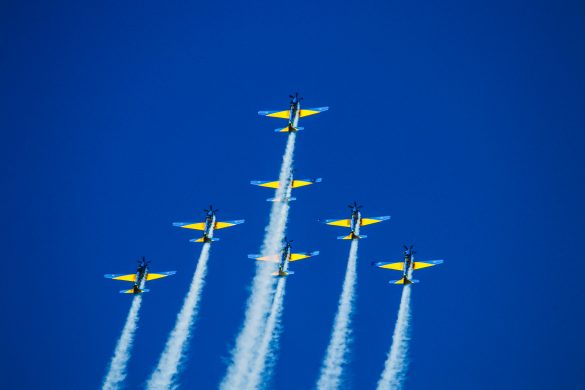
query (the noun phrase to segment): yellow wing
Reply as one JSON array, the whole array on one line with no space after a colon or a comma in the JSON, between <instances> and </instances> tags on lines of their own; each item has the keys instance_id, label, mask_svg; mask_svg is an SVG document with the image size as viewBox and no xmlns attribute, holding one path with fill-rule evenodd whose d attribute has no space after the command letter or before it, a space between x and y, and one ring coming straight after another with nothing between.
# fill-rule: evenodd
<instances>
[{"instance_id":1,"label":"yellow wing","mask_svg":"<svg viewBox=\"0 0 585 390\"><path fill-rule=\"evenodd\" d=\"M244 222L244 220L233 220L235 221L216 222L215 225L214 230L216 230L231 227L240 224Z\"/></svg>"},{"instance_id":2,"label":"yellow wing","mask_svg":"<svg viewBox=\"0 0 585 390\"><path fill-rule=\"evenodd\" d=\"M399 271L403 271L404 266L404 262L397 262L393 263L387 263L383 265L379 265L380 268L395 270Z\"/></svg>"},{"instance_id":3,"label":"yellow wing","mask_svg":"<svg viewBox=\"0 0 585 390\"><path fill-rule=\"evenodd\" d=\"M270 188L279 188L279 181L271 181L273 182L256 183L252 183L263 187Z\"/></svg>"},{"instance_id":4,"label":"yellow wing","mask_svg":"<svg viewBox=\"0 0 585 390\"><path fill-rule=\"evenodd\" d=\"M248 255L248 259L249 258L262 261L267 261L277 263L279 262L280 256L278 255L258 256L260 255Z\"/></svg>"},{"instance_id":5,"label":"yellow wing","mask_svg":"<svg viewBox=\"0 0 585 390\"><path fill-rule=\"evenodd\" d=\"M146 279L147 281L154 280L162 278L173 275L177 272L173 271L169 271L171 272L159 273L148 273L146 277Z\"/></svg>"},{"instance_id":6,"label":"yellow wing","mask_svg":"<svg viewBox=\"0 0 585 390\"><path fill-rule=\"evenodd\" d=\"M201 231L205 230L205 222L201 222L199 223L185 224L178 227L187 228L185 229L201 230Z\"/></svg>"},{"instance_id":7,"label":"yellow wing","mask_svg":"<svg viewBox=\"0 0 585 390\"><path fill-rule=\"evenodd\" d=\"M119 275L109 274L110 275L105 275L105 277L114 280L118 280L132 282L136 282L136 274Z\"/></svg>"},{"instance_id":8,"label":"yellow wing","mask_svg":"<svg viewBox=\"0 0 585 390\"><path fill-rule=\"evenodd\" d=\"M290 117L290 110L282 110L284 111L273 112L265 115L265 116L277 118L289 119ZM311 115L313 114L308 114Z\"/></svg>"},{"instance_id":9,"label":"yellow wing","mask_svg":"<svg viewBox=\"0 0 585 390\"><path fill-rule=\"evenodd\" d=\"M297 180L293 180L292 184L292 188L296 188L311 185L315 183L311 181Z\"/></svg>"},{"instance_id":10,"label":"yellow wing","mask_svg":"<svg viewBox=\"0 0 585 390\"><path fill-rule=\"evenodd\" d=\"M364 226L377 223L390 219L390 217L388 216L381 216L383 217L365 218L361 218L360 222L360 226Z\"/></svg>"},{"instance_id":11,"label":"yellow wing","mask_svg":"<svg viewBox=\"0 0 585 390\"><path fill-rule=\"evenodd\" d=\"M415 261L413 264L413 269L418 270L416 269L421 269L431 267L443 263L443 260L432 260L428 261L424 261L420 262Z\"/></svg>"},{"instance_id":12,"label":"yellow wing","mask_svg":"<svg viewBox=\"0 0 585 390\"><path fill-rule=\"evenodd\" d=\"M329 225L334 226L349 227L351 226L351 222L350 219L343 219L341 220L327 220L325 223Z\"/></svg>"},{"instance_id":13,"label":"yellow wing","mask_svg":"<svg viewBox=\"0 0 585 390\"><path fill-rule=\"evenodd\" d=\"M289 262L290 261L295 261L304 259L319 255L319 251L313 251L315 252L296 253L294 253L290 254Z\"/></svg>"},{"instance_id":14,"label":"yellow wing","mask_svg":"<svg viewBox=\"0 0 585 390\"><path fill-rule=\"evenodd\" d=\"M304 117L314 115L328 110L328 107L319 107L321 108L302 109L301 107L300 113L299 117Z\"/></svg>"}]
</instances>

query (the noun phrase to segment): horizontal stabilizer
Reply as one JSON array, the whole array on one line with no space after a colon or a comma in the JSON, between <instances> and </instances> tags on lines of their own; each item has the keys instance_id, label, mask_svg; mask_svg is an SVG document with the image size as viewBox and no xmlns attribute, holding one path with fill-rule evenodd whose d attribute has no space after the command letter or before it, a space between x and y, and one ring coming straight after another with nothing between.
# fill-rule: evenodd
<instances>
[{"instance_id":1,"label":"horizontal stabilizer","mask_svg":"<svg viewBox=\"0 0 585 390\"><path fill-rule=\"evenodd\" d=\"M313 179L305 179L299 180L295 179L292 181L291 188L297 188L306 186L322 182L322 178L317 178ZM263 181L255 180L250 182L253 185L269 188L273 188L275 189L280 187L280 181Z\"/></svg>"},{"instance_id":2,"label":"horizontal stabilizer","mask_svg":"<svg viewBox=\"0 0 585 390\"><path fill-rule=\"evenodd\" d=\"M294 274L294 271L277 271L272 273L272 276L281 277L285 277Z\"/></svg>"},{"instance_id":3,"label":"horizontal stabilizer","mask_svg":"<svg viewBox=\"0 0 585 390\"><path fill-rule=\"evenodd\" d=\"M353 232L346 236L338 236L337 239L341 240L345 240L362 239L367 238L367 235L357 235Z\"/></svg>"},{"instance_id":4,"label":"horizontal stabilizer","mask_svg":"<svg viewBox=\"0 0 585 390\"><path fill-rule=\"evenodd\" d=\"M202 238L188 240L191 242L201 243L205 243L214 242L221 240L218 238L214 238L216 237L211 238L211 239L207 237L200 237Z\"/></svg>"},{"instance_id":5,"label":"horizontal stabilizer","mask_svg":"<svg viewBox=\"0 0 585 390\"><path fill-rule=\"evenodd\" d=\"M392 284L403 285L407 285L412 284L419 283L419 280L414 280L416 279L411 280L406 277L404 277L398 280L390 280L389 283Z\"/></svg>"},{"instance_id":6,"label":"horizontal stabilizer","mask_svg":"<svg viewBox=\"0 0 585 390\"><path fill-rule=\"evenodd\" d=\"M275 132L280 132L284 133L291 132L295 132L299 131L304 130L304 127L296 127L296 128L291 125L288 126L283 128L279 128L275 129Z\"/></svg>"},{"instance_id":7,"label":"horizontal stabilizer","mask_svg":"<svg viewBox=\"0 0 585 390\"><path fill-rule=\"evenodd\" d=\"M297 200L297 198L295 197L285 197L283 198L270 198L266 199L267 201L274 202L288 202Z\"/></svg>"},{"instance_id":8,"label":"horizontal stabilizer","mask_svg":"<svg viewBox=\"0 0 585 390\"><path fill-rule=\"evenodd\" d=\"M135 289L131 289L127 290L121 290L120 293L125 294L140 294L145 292L149 292L151 290L147 289L145 289L139 290L141 289L133 290Z\"/></svg>"}]
</instances>

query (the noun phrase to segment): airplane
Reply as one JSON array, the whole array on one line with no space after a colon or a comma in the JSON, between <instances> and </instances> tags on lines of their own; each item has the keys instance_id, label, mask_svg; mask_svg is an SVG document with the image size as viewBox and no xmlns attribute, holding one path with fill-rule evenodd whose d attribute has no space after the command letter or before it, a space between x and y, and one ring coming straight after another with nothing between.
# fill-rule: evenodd
<instances>
[{"instance_id":1,"label":"airplane","mask_svg":"<svg viewBox=\"0 0 585 390\"><path fill-rule=\"evenodd\" d=\"M404 245L404 261L400 262L375 262L374 265L380 268L395 270L403 272L403 277L398 280L392 280L388 282L391 284L398 284L407 285L420 282L417 280L411 279L413 271L416 270L434 266L443 263L445 260L436 260L414 261L414 257L415 251L412 250L413 246L408 247Z\"/></svg>"},{"instance_id":2,"label":"airplane","mask_svg":"<svg viewBox=\"0 0 585 390\"><path fill-rule=\"evenodd\" d=\"M291 244L293 241L285 238L280 255L278 254L263 256L256 254L251 254L247 257L252 259L271 262L279 264L279 269L271 275L278 277L285 277L294 274L294 272L288 270L288 262L297 261L319 255L319 251L296 253L291 253Z\"/></svg>"},{"instance_id":3,"label":"airplane","mask_svg":"<svg viewBox=\"0 0 585 390\"><path fill-rule=\"evenodd\" d=\"M148 266L151 262L146 260L142 256L142 260L137 263L139 264L135 274L107 274L103 276L109 279L126 281L134 283L134 286L130 289L121 290L120 293L131 294L139 294L151 291L144 288L146 281L148 281L162 278L176 274L176 271L172 271L156 273L150 273L148 270Z\"/></svg>"},{"instance_id":4,"label":"airplane","mask_svg":"<svg viewBox=\"0 0 585 390\"><path fill-rule=\"evenodd\" d=\"M212 231L233 226L244 223L246 220L236 220L221 222L216 221L216 213L220 210L214 209L211 204L208 209L203 210L206 214L205 221L197 223L191 222L177 222L173 223L173 226L190 229L203 231L203 236L198 239L192 239L191 242L204 243L208 243L216 241L219 241L219 238L212 237Z\"/></svg>"},{"instance_id":5,"label":"airplane","mask_svg":"<svg viewBox=\"0 0 585 390\"><path fill-rule=\"evenodd\" d=\"M352 210L350 219L329 219L324 221L325 224L334 226L347 227L351 229L351 233L346 236L338 236L337 239L348 240L367 238L367 235L359 235L359 227L381 222L390 219L390 216L386 216L367 218L362 218L360 210L363 206L359 205L354 201L354 205L347 205Z\"/></svg>"},{"instance_id":6,"label":"airplane","mask_svg":"<svg viewBox=\"0 0 585 390\"><path fill-rule=\"evenodd\" d=\"M291 168L291 172L289 178L290 188L287 189L283 198L268 198L267 201L278 202L283 201L287 202L296 200L296 198L290 196L290 192L293 188L297 188L306 186L322 182L322 178L306 179L297 180L293 178L293 171ZM280 181L259 181L255 180L250 182L251 184L263 187L276 189L280 187Z\"/></svg>"},{"instance_id":7,"label":"airplane","mask_svg":"<svg viewBox=\"0 0 585 390\"><path fill-rule=\"evenodd\" d=\"M304 99L298 96L300 95L296 91L295 95L289 95L290 101L290 106L289 110L275 111L259 111L258 115L277 118L288 119L289 122L287 126L283 128L277 128L274 132L284 132L286 133L295 132L305 129L302 127L298 127L299 118L317 114L328 110L330 107L323 107L307 109L301 109L300 101Z\"/></svg>"}]
</instances>

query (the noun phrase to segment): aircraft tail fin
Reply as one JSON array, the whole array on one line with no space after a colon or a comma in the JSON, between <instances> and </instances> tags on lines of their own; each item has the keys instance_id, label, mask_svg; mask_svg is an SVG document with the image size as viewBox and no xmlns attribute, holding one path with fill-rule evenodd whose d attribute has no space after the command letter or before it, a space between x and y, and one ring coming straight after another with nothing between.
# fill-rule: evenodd
<instances>
[{"instance_id":1,"label":"aircraft tail fin","mask_svg":"<svg viewBox=\"0 0 585 390\"><path fill-rule=\"evenodd\" d=\"M398 280L393 280L389 281L390 284L405 285L419 283L419 280L412 279L412 280L409 279L405 276Z\"/></svg>"},{"instance_id":2,"label":"aircraft tail fin","mask_svg":"<svg viewBox=\"0 0 585 390\"><path fill-rule=\"evenodd\" d=\"M286 197L282 198L267 198L266 200L270 202L286 202L295 201L296 199L296 197Z\"/></svg>"},{"instance_id":3,"label":"aircraft tail fin","mask_svg":"<svg viewBox=\"0 0 585 390\"><path fill-rule=\"evenodd\" d=\"M208 243L217 241L221 240L218 238L214 238L216 237L210 238L205 236L197 239L191 239L190 242L203 243Z\"/></svg>"},{"instance_id":4,"label":"aircraft tail fin","mask_svg":"<svg viewBox=\"0 0 585 390\"><path fill-rule=\"evenodd\" d=\"M357 235L353 232L346 236L338 236L337 239L341 240L345 240L362 239L367 238L367 235Z\"/></svg>"}]
</instances>

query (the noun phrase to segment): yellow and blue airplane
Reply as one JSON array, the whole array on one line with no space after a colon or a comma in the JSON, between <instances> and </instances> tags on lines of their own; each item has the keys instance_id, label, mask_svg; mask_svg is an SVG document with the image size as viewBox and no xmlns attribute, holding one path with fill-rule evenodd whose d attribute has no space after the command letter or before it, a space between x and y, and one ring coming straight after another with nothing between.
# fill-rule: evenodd
<instances>
[{"instance_id":1,"label":"yellow and blue airplane","mask_svg":"<svg viewBox=\"0 0 585 390\"><path fill-rule=\"evenodd\" d=\"M245 222L245 220L235 220L222 222L216 221L216 213L220 210L214 209L211 204L208 209L203 210L206 214L205 221L197 223L191 222L177 222L173 223L173 226L184 228L203 231L203 236L198 239L192 239L191 242L206 243L214 241L219 241L219 238L211 237L210 234L212 226L214 231L220 229L231 227Z\"/></svg>"},{"instance_id":2,"label":"yellow and blue airplane","mask_svg":"<svg viewBox=\"0 0 585 390\"><path fill-rule=\"evenodd\" d=\"M144 288L146 281L148 281L162 278L176 274L176 271L172 271L156 273L152 273L148 272L148 266L151 261L146 261L144 257L143 257L138 266L136 273L132 274L107 274L103 276L109 279L126 281L135 283L131 289L121 290L120 293L131 294L139 294L150 291L150 290Z\"/></svg>"},{"instance_id":3,"label":"yellow and blue airplane","mask_svg":"<svg viewBox=\"0 0 585 390\"><path fill-rule=\"evenodd\" d=\"M296 200L296 198L290 196L290 190L296 188L302 187L322 182L322 178L307 179L303 179L299 180L293 178L293 172L291 168L291 172L289 176L288 181L284 186L291 186L285 192L285 196L283 199L279 198L268 198L267 201L273 201L279 202L283 201L287 202ZM255 180L250 182L252 185L256 185L261 187L272 188L276 189L280 187L280 181L259 181Z\"/></svg>"},{"instance_id":4,"label":"yellow and blue airplane","mask_svg":"<svg viewBox=\"0 0 585 390\"><path fill-rule=\"evenodd\" d=\"M414 270L416 270L434 266L443 263L445 260L436 260L414 261L414 256L415 252L412 250L413 246L408 247L404 244L404 261L398 262L375 262L374 265L380 268L401 271L403 272L403 277L398 280L392 280L388 282L391 284L407 285L420 282L410 278Z\"/></svg>"},{"instance_id":5,"label":"yellow and blue airplane","mask_svg":"<svg viewBox=\"0 0 585 390\"><path fill-rule=\"evenodd\" d=\"M304 129L298 126L299 118L314 115L328 110L330 107L324 107L305 109L301 109L300 101L304 99L298 96L298 92L293 95L288 95L291 99L290 103L290 107L288 110L276 111L259 111L258 114L262 116L272 117L277 118L288 119L289 122L287 126L283 128L277 128L274 132L294 132L302 130Z\"/></svg>"},{"instance_id":6,"label":"yellow and blue airplane","mask_svg":"<svg viewBox=\"0 0 585 390\"><path fill-rule=\"evenodd\" d=\"M288 270L288 266L289 262L301 260L319 255L319 251L299 253L291 253L291 244L293 241L285 238L282 249L280 254L262 256L258 254L251 254L247 257L252 259L271 262L279 264L279 269L271 275L278 277L285 277L294 274L294 272Z\"/></svg>"},{"instance_id":7,"label":"yellow and blue airplane","mask_svg":"<svg viewBox=\"0 0 585 390\"><path fill-rule=\"evenodd\" d=\"M354 201L354 205L347 205L352 210L350 219L329 219L324 221L324 223L333 226L337 226L350 228L351 230L350 234L346 236L338 236L337 239L348 240L359 239L366 238L366 235L358 235L356 232L357 227L360 227L381 222L390 219L390 216L385 216L366 218L362 218L360 210L363 206L359 205Z\"/></svg>"}]
</instances>

